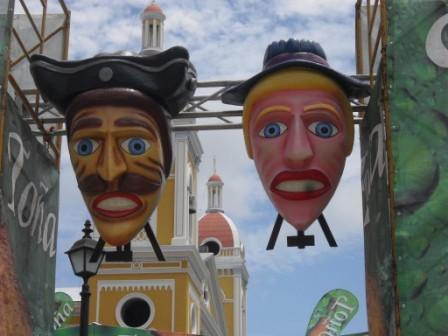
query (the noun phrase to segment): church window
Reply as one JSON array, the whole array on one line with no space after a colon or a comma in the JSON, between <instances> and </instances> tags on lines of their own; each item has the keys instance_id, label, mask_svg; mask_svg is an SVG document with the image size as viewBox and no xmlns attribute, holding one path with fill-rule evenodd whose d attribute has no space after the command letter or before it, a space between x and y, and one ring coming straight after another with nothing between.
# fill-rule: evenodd
<instances>
[{"instance_id":1,"label":"church window","mask_svg":"<svg viewBox=\"0 0 448 336\"><path fill-rule=\"evenodd\" d=\"M118 321L120 325L124 327L141 328L145 328L149 326L153 319L155 315L155 309L153 303L147 296L140 293L132 293L122 298L119 303L116 310L116 316Z\"/></svg>"}]
</instances>

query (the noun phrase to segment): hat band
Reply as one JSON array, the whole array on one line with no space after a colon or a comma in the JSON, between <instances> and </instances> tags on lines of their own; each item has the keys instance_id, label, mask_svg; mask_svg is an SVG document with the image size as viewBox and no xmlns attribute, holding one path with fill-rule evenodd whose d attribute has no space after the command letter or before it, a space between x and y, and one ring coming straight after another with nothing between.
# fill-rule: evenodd
<instances>
[{"instance_id":1,"label":"hat band","mask_svg":"<svg viewBox=\"0 0 448 336\"><path fill-rule=\"evenodd\" d=\"M263 70L264 70L280 63L291 61L309 61L323 65L329 67L328 62L323 58L313 53L309 52L296 52L294 53L283 53L273 57L264 63Z\"/></svg>"}]
</instances>

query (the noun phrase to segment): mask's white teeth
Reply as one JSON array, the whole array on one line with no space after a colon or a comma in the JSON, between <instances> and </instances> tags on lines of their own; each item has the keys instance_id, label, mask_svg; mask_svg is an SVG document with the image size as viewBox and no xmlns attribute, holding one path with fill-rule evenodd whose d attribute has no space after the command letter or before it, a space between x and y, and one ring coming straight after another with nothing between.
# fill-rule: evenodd
<instances>
[{"instance_id":1,"label":"mask's white teeth","mask_svg":"<svg viewBox=\"0 0 448 336\"><path fill-rule=\"evenodd\" d=\"M304 192L315 191L323 188L324 186L322 182L314 180L287 180L289 181L284 181L278 184L275 188L278 190L288 192Z\"/></svg>"},{"instance_id":2,"label":"mask's white teeth","mask_svg":"<svg viewBox=\"0 0 448 336\"><path fill-rule=\"evenodd\" d=\"M136 206L135 202L127 198L117 197L111 197L113 198L108 198L98 203L97 207L100 209L112 211L119 211L131 209L135 207Z\"/></svg>"}]
</instances>

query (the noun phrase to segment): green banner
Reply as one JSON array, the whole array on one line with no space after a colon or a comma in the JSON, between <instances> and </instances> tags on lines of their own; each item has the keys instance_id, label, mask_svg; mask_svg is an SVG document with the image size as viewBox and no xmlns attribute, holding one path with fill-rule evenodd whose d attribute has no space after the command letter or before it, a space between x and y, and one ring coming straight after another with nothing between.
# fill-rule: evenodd
<instances>
[{"instance_id":1,"label":"green banner","mask_svg":"<svg viewBox=\"0 0 448 336\"><path fill-rule=\"evenodd\" d=\"M34 336L52 335L53 315L58 204L59 184L59 173L43 145L38 142L25 122L19 117L16 104L9 97L3 137L4 148L3 155L3 172L1 176L1 203L0 241L3 249L9 252L8 258L3 255L0 264L2 275L8 275L7 281L0 281L0 295L5 295L12 304L2 308L11 316L7 319L2 316L0 322L4 324L6 330L12 326L20 329L14 335L31 335L26 331L31 328Z\"/></svg>"},{"instance_id":2,"label":"green banner","mask_svg":"<svg viewBox=\"0 0 448 336\"><path fill-rule=\"evenodd\" d=\"M383 80L379 72L368 106L365 116L360 126L363 207L364 238L367 302L369 325L372 335L395 335L395 306L396 302L394 288L394 277L392 249L393 249L391 224L389 218L389 202L388 175L385 134L384 115L382 96Z\"/></svg>"},{"instance_id":3,"label":"green banner","mask_svg":"<svg viewBox=\"0 0 448 336\"><path fill-rule=\"evenodd\" d=\"M349 291L342 289L335 289L326 293L319 301L314 309L309 322L306 335L309 336L340 336L342 331L356 314L358 311L359 306L357 298Z\"/></svg>"},{"instance_id":4,"label":"green banner","mask_svg":"<svg viewBox=\"0 0 448 336\"><path fill-rule=\"evenodd\" d=\"M155 336L155 334L150 331L138 329L130 328L114 327L94 325L89 325L88 330L88 336ZM68 328L63 328L59 329L54 332L54 336L79 336L80 332L78 327L72 327Z\"/></svg>"},{"instance_id":5,"label":"green banner","mask_svg":"<svg viewBox=\"0 0 448 336\"><path fill-rule=\"evenodd\" d=\"M448 198L448 1L415 0L411 1L399 0L387 1L389 30L387 56L388 95L390 99L389 108L391 115L392 130L391 134L394 171L393 183L395 206L395 228L397 284L399 297L400 335L413 336L435 336L448 335L448 218L447 214Z\"/></svg>"}]
</instances>

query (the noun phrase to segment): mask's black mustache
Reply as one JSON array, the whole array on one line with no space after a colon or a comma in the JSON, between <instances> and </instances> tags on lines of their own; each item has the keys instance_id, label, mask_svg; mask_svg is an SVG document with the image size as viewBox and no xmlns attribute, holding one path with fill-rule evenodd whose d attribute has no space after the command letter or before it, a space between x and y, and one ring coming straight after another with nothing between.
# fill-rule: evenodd
<instances>
[{"instance_id":1,"label":"mask's black mustache","mask_svg":"<svg viewBox=\"0 0 448 336\"><path fill-rule=\"evenodd\" d=\"M118 191L130 193L141 194L145 194L153 192L157 190L161 187L161 181L155 181L142 176L137 174L128 173L120 176L119 182ZM103 180L99 175L95 174L88 176L79 182L78 187L82 192L91 193L99 193L108 191L110 186L108 182Z\"/></svg>"}]
</instances>

